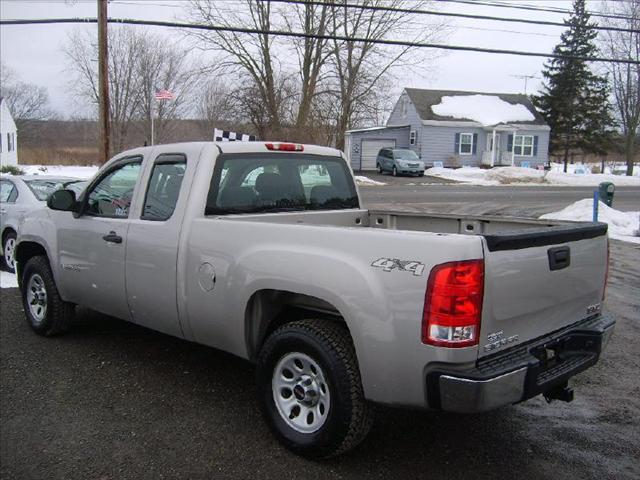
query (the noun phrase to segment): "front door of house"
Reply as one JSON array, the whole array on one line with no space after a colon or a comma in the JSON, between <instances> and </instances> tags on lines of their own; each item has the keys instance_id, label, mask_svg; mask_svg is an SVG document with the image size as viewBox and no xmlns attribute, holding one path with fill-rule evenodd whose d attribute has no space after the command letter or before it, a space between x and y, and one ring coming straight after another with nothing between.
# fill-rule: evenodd
<instances>
[{"instance_id":1,"label":"front door of house","mask_svg":"<svg viewBox=\"0 0 640 480\"><path fill-rule=\"evenodd\" d=\"M492 154L493 162L494 165L501 165L501 134L496 132L495 137L495 153ZM494 149L493 140L494 142L494 136L493 132L487 133L487 141L488 149L491 153Z\"/></svg>"}]
</instances>

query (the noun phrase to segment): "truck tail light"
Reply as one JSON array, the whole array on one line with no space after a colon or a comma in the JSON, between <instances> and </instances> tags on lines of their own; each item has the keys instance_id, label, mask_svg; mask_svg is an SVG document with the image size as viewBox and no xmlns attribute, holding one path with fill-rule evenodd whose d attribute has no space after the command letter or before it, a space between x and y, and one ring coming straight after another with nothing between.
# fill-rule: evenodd
<instances>
[{"instance_id":1,"label":"truck tail light","mask_svg":"<svg viewBox=\"0 0 640 480\"><path fill-rule=\"evenodd\" d=\"M607 239L607 247L606 266L604 284L603 288L602 301L606 300L605 299L606 287L607 287L608 279L610 264L610 243L608 237Z\"/></svg>"},{"instance_id":2,"label":"truck tail light","mask_svg":"<svg viewBox=\"0 0 640 480\"><path fill-rule=\"evenodd\" d=\"M438 265L431 270L426 290L424 308L422 328L422 342L431 345L454 348L476 345L479 337L484 285L484 263L482 259L453 262Z\"/></svg>"},{"instance_id":3,"label":"truck tail light","mask_svg":"<svg viewBox=\"0 0 640 480\"><path fill-rule=\"evenodd\" d=\"M266 149L273 151L291 151L300 152L304 150L304 146L302 144L284 143L265 143Z\"/></svg>"}]
</instances>

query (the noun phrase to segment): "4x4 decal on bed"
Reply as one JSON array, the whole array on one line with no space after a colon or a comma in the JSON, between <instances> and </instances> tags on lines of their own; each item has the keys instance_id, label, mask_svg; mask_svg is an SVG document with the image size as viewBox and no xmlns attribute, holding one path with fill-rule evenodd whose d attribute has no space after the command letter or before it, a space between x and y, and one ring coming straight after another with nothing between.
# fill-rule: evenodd
<instances>
[{"instance_id":1,"label":"4x4 decal on bed","mask_svg":"<svg viewBox=\"0 0 640 480\"><path fill-rule=\"evenodd\" d=\"M386 272L390 272L395 269L402 271L412 272L416 276L422 276L426 265L416 261L408 261L396 259L384 258L380 258L372 262L371 266L381 268Z\"/></svg>"}]
</instances>

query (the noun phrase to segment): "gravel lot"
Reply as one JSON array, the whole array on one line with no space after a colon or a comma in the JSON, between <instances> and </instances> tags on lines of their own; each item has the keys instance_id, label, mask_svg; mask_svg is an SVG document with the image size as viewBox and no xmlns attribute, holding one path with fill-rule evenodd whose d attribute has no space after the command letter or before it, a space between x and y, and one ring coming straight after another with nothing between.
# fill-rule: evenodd
<instances>
[{"instance_id":1,"label":"gravel lot","mask_svg":"<svg viewBox=\"0 0 640 480\"><path fill-rule=\"evenodd\" d=\"M0 290L0 477L8 479L58 479L259 478L295 479L424 478L527 478L636 479L640 477L640 361L638 356L640 311L640 248L613 241L612 264L606 309L618 319L617 330L601 363L574 379L576 398L572 404L556 402L549 406L542 398L481 415L458 415L380 408L373 431L364 444L347 456L314 463L290 454L274 440L261 419L254 398L252 365L228 355L82 309L70 334L49 340L32 334L24 319L17 289Z\"/></svg>"}]
</instances>

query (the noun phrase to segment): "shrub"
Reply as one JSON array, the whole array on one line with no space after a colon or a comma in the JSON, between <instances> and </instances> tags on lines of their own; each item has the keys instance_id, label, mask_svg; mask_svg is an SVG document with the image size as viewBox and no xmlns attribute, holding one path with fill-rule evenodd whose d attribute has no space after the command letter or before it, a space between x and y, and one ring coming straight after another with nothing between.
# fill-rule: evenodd
<instances>
[{"instance_id":1,"label":"shrub","mask_svg":"<svg viewBox=\"0 0 640 480\"><path fill-rule=\"evenodd\" d=\"M6 174L17 175L23 175L25 174L24 170L23 170L17 166L11 165L3 165L0 169L0 173Z\"/></svg>"}]
</instances>

